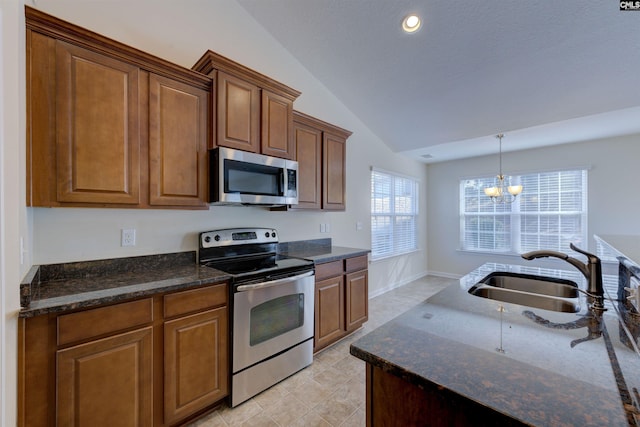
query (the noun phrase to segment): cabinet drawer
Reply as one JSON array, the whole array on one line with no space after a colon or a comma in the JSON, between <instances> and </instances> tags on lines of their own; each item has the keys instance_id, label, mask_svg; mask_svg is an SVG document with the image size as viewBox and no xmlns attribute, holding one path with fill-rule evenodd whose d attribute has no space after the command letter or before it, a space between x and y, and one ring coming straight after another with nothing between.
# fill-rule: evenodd
<instances>
[{"instance_id":1,"label":"cabinet drawer","mask_svg":"<svg viewBox=\"0 0 640 427\"><path fill-rule=\"evenodd\" d=\"M80 312L62 315L57 318L57 342L59 346L131 328L148 324L153 321L152 298L144 299L98 308Z\"/></svg>"},{"instance_id":2,"label":"cabinet drawer","mask_svg":"<svg viewBox=\"0 0 640 427\"><path fill-rule=\"evenodd\" d=\"M345 260L345 272L349 273L352 272L367 269L368 267L368 262L367 255L357 257L349 258Z\"/></svg>"},{"instance_id":3,"label":"cabinet drawer","mask_svg":"<svg viewBox=\"0 0 640 427\"><path fill-rule=\"evenodd\" d=\"M324 280L326 278L334 277L343 274L343 261L339 260L335 261L316 265L315 268L316 281Z\"/></svg>"},{"instance_id":4,"label":"cabinet drawer","mask_svg":"<svg viewBox=\"0 0 640 427\"><path fill-rule=\"evenodd\" d=\"M224 282L223 284L216 285L203 288L194 289L166 295L164 297L164 317L167 318L203 310L203 309L225 305L227 304L227 286Z\"/></svg>"}]
</instances>

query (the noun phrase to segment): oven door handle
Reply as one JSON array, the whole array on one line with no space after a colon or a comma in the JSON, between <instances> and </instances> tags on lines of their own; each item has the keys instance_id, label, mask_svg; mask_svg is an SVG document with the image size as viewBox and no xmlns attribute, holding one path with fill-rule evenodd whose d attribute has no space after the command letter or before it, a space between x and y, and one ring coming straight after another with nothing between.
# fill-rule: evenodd
<instances>
[{"instance_id":1,"label":"oven door handle","mask_svg":"<svg viewBox=\"0 0 640 427\"><path fill-rule=\"evenodd\" d=\"M310 271L302 274L290 277L264 282L239 286L235 289L239 292L243 292L253 290L266 288L280 285L284 283L296 281L300 279L314 275L314 271Z\"/></svg>"}]
</instances>

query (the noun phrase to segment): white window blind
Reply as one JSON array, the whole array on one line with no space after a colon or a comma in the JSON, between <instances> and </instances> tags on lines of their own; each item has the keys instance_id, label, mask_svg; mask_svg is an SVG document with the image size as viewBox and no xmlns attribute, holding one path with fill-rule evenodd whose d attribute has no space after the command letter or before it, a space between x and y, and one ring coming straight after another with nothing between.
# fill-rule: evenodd
<instances>
[{"instance_id":1,"label":"white window blind","mask_svg":"<svg viewBox=\"0 0 640 427\"><path fill-rule=\"evenodd\" d=\"M577 170L546 172L516 176L512 176L512 180L523 185L523 191L512 204L494 204L484 193L484 188L493 186L494 178L463 179L460 183L460 213L461 225L460 242L462 250L508 253L521 253L533 250L546 249L561 251L569 251L569 242L582 247L587 246L587 170Z\"/></svg>"},{"instance_id":2,"label":"white window blind","mask_svg":"<svg viewBox=\"0 0 640 427\"><path fill-rule=\"evenodd\" d=\"M371 175L371 216L372 259L378 259L397 255L417 250L418 183L415 179L372 168Z\"/></svg>"}]
</instances>

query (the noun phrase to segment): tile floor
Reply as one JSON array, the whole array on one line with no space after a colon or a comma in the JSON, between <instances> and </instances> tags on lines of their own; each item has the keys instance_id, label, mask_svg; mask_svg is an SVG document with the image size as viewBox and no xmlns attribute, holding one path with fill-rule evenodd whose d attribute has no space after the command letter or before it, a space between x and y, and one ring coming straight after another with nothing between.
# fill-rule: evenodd
<instances>
[{"instance_id":1,"label":"tile floor","mask_svg":"<svg viewBox=\"0 0 640 427\"><path fill-rule=\"evenodd\" d=\"M369 320L362 329L341 341L315 355L313 364L235 408L223 406L187 427L261 426L310 426L326 427L337 426L352 427L365 426L365 363L349 354L349 347L352 342L393 318L457 280L429 276L392 290L369 301Z\"/></svg>"}]
</instances>

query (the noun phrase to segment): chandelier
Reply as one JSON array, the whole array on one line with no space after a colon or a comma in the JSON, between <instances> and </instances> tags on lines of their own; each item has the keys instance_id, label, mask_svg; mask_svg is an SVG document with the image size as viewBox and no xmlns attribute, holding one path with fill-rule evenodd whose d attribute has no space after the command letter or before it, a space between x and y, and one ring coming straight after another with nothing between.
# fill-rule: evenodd
<instances>
[{"instance_id":1,"label":"chandelier","mask_svg":"<svg viewBox=\"0 0 640 427\"><path fill-rule=\"evenodd\" d=\"M484 188L485 195L491 198L494 203L511 203L515 200L517 195L521 193L523 189L522 185L511 185L511 177L505 177L502 172L502 142L503 134L499 134L496 136L499 140L499 173L495 179L494 186L486 188Z\"/></svg>"}]
</instances>

